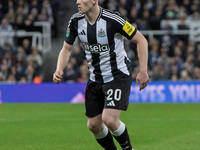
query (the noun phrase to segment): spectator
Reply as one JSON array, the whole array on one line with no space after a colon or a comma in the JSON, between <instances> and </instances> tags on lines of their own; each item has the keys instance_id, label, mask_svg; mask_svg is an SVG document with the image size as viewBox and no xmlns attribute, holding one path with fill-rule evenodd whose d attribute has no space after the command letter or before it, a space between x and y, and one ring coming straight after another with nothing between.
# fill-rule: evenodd
<instances>
[{"instance_id":1,"label":"spectator","mask_svg":"<svg viewBox=\"0 0 200 150\"><path fill-rule=\"evenodd\" d=\"M200 53L198 53L196 58L195 61L195 66L196 66L200 67Z\"/></svg>"},{"instance_id":2,"label":"spectator","mask_svg":"<svg viewBox=\"0 0 200 150\"><path fill-rule=\"evenodd\" d=\"M178 29L181 30L188 30L189 28L188 27L185 23L185 21L186 15L182 14L180 14L180 19L179 17L180 21L180 24L178 24ZM183 41L184 41L185 44L188 40L188 35L178 35L178 38Z\"/></svg>"},{"instance_id":3,"label":"spectator","mask_svg":"<svg viewBox=\"0 0 200 150\"><path fill-rule=\"evenodd\" d=\"M11 74L8 76L7 83L16 83L16 79L14 75L12 74Z\"/></svg>"},{"instance_id":4,"label":"spectator","mask_svg":"<svg viewBox=\"0 0 200 150\"><path fill-rule=\"evenodd\" d=\"M29 13L30 15L30 12L34 9L38 10L37 11L38 13L41 8L41 6L38 2L38 0L32 0L29 10L28 14Z\"/></svg>"},{"instance_id":5,"label":"spectator","mask_svg":"<svg viewBox=\"0 0 200 150\"><path fill-rule=\"evenodd\" d=\"M181 73L180 80L185 81L190 81L191 80L190 76L189 76L187 71L186 70L182 70Z\"/></svg>"},{"instance_id":6,"label":"spectator","mask_svg":"<svg viewBox=\"0 0 200 150\"><path fill-rule=\"evenodd\" d=\"M7 81L8 75L9 75L8 68L7 64L5 63L4 62L1 66L0 75L0 81L5 81L3 82Z\"/></svg>"},{"instance_id":7,"label":"spectator","mask_svg":"<svg viewBox=\"0 0 200 150\"><path fill-rule=\"evenodd\" d=\"M14 10L9 10L6 16L6 18L7 18L9 23L13 26L15 25L15 15Z\"/></svg>"},{"instance_id":8,"label":"spectator","mask_svg":"<svg viewBox=\"0 0 200 150\"><path fill-rule=\"evenodd\" d=\"M25 28L23 16L19 15L16 17L15 24L15 29L18 30L24 30Z\"/></svg>"},{"instance_id":9,"label":"spectator","mask_svg":"<svg viewBox=\"0 0 200 150\"><path fill-rule=\"evenodd\" d=\"M149 22L150 14L149 10L145 10L143 13L142 17L138 20L138 26L139 30L148 30L149 28Z\"/></svg>"},{"instance_id":10,"label":"spectator","mask_svg":"<svg viewBox=\"0 0 200 150\"><path fill-rule=\"evenodd\" d=\"M26 61L26 54L24 48L20 47L19 46L18 51L16 57L16 62L18 63L22 63L20 64L25 65Z\"/></svg>"},{"instance_id":11,"label":"spectator","mask_svg":"<svg viewBox=\"0 0 200 150\"><path fill-rule=\"evenodd\" d=\"M134 23L137 22L138 17L137 19L138 14L138 10L134 5L131 9L129 17L129 21L130 23Z\"/></svg>"},{"instance_id":12,"label":"spectator","mask_svg":"<svg viewBox=\"0 0 200 150\"><path fill-rule=\"evenodd\" d=\"M49 0L43 0L43 5L42 3L43 8L46 8L48 16L48 19L53 26L54 22L54 21L52 8L50 3Z\"/></svg>"},{"instance_id":13,"label":"spectator","mask_svg":"<svg viewBox=\"0 0 200 150\"><path fill-rule=\"evenodd\" d=\"M195 68L194 66L194 71L193 80L200 80L200 68L196 66Z\"/></svg>"},{"instance_id":14,"label":"spectator","mask_svg":"<svg viewBox=\"0 0 200 150\"><path fill-rule=\"evenodd\" d=\"M80 77L78 81L81 82L87 82L88 81L89 73L86 59L81 66L80 68L80 72L81 76L80 74L81 79L80 81Z\"/></svg>"},{"instance_id":15,"label":"spectator","mask_svg":"<svg viewBox=\"0 0 200 150\"><path fill-rule=\"evenodd\" d=\"M189 15L186 19L192 21L199 21L200 19L200 14L198 10L196 10L192 13L194 14ZM196 5L195 4L195 6L196 6Z\"/></svg>"},{"instance_id":16,"label":"spectator","mask_svg":"<svg viewBox=\"0 0 200 150\"><path fill-rule=\"evenodd\" d=\"M22 76L19 81L19 83L27 83L26 77Z\"/></svg>"},{"instance_id":17,"label":"spectator","mask_svg":"<svg viewBox=\"0 0 200 150\"><path fill-rule=\"evenodd\" d=\"M166 21L163 27L160 28L163 30L167 30L168 32L168 34L166 35L170 36L170 43L173 39L173 35L171 35L172 30L173 32L173 27L170 25L168 21Z\"/></svg>"},{"instance_id":18,"label":"spectator","mask_svg":"<svg viewBox=\"0 0 200 150\"><path fill-rule=\"evenodd\" d=\"M8 0L8 9L7 7L8 13L10 12L14 12L14 5L13 0Z\"/></svg>"},{"instance_id":19,"label":"spectator","mask_svg":"<svg viewBox=\"0 0 200 150\"><path fill-rule=\"evenodd\" d=\"M71 56L72 58L76 58L77 64L83 64L83 62L85 58L82 48L81 50L79 45L77 45L76 47L75 45L73 52Z\"/></svg>"},{"instance_id":20,"label":"spectator","mask_svg":"<svg viewBox=\"0 0 200 150\"><path fill-rule=\"evenodd\" d=\"M172 81L177 81L178 79L177 75L173 74L170 79Z\"/></svg>"},{"instance_id":21,"label":"spectator","mask_svg":"<svg viewBox=\"0 0 200 150\"><path fill-rule=\"evenodd\" d=\"M154 46L153 44L149 52L149 56L148 63L150 68L152 69L154 66L155 65L156 65L158 57L159 57L159 50L158 52L159 48L158 45L154 44Z\"/></svg>"},{"instance_id":22,"label":"spectator","mask_svg":"<svg viewBox=\"0 0 200 150\"><path fill-rule=\"evenodd\" d=\"M116 11L117 9L117 4L116 0L109 0L108 5L107 4L108 9L113 10L111 11Z\"/></svg>"},{"instance_id":23,"label":"spectator","mask_svg":"<svg viewBox=\"0 0 200 150\"><path fill-rule=\"evenodd\" d=\"M30 40L26 38L26 39L23 40L22 47L25 51L26 55L28 55L32 52L31 49L31 45Z\"/></svg>"},{"instance_id":24,"label":"spectator","mask_svg":"<svg viewBox=\"0 0 200 150\"><path fill-rule=\"evenodd\" d=\"M35 19L33 14L29 14L27 18L25 19L24 24L25 25L24 28L26 31L34 31L34 25L33 27L34 19Z\"/></svg>"},{"instance_id":25,"label":"spectator","mask_svg":"<svg viewBox=\"0 0 200 150\"><path fill-rule=\"evenodd\" d=\"M179 8L175 0L169 0L165 8L165 12L164 12L166 20L167 19L175 19L179 11Z\"/></svg>"},{"instance_id":26,"label":"spectator","mask_svg":"<svg viewBox=\"0 0 200 150\"><path fill-rule=\"evenodd\" d=\"M157 63L161 65L163 65L164 69L168 71L169 71L170 61L170 59L166 50L163 48L161 51L161 53L157 60Z\"/></svg>"},{"instance_id":27,"label":"spectator","mask_svg":"<svg viewBox=\"0 0 200 150\"><path fill-rule=\"evenodd\" d=\"M50 21L47 10L45 7L43 7L40 14L38 16L38 21Z\"/></svg>"},{"instance_id":28,"label":"spectator","mask_svg":"<svg viewBox=\"0 0 200 150\"><path fill-rule=\"evenodd\" d=\"M185 7L183 8L187 8L186 9L190 14L190 0L183 0L183 4L181 4Z\"/></svg>"},{"instance_id":29,"label":"spectator","mask_svg":"<svg viewBox=\"0 0 200 150\"><path fill-rule=\"evenodd\" d=\"M142 6L141 2L139 1L141 0L134 0L133 2L133 6L135 6L139 12L140 9L141 11Z\"/></svg>"},{"instance_id":30,"label":"spectator","mask_svg":"<svg viewBox=\"0 0 200 150\"><path fill-rule=\"evenodd\" d=\"M72 81L70 82L76 81L78 77L76 73L76 70L74 69L72 64L70 63L69 62L66 68L66 71L65 71L63 79L65 80L63 81Z\"/></svg>"},{"instance_id":31,"label":"spectator","mask_svg":"<svg viewBox=\"0 0 200 150\"><path fill-rule=\"evenodd\" d=\"M22 6L18 6L16 12L16 21L17 19L17 18L21 18L23 21L24 22L27 14L24 13L24 8Z\"/></svg>"},{"instance_id":32,"label":"spectator","mask_svg":"<svg viewBox=\"0 0 200 150\"><path fill-rule=\"evenodd\" d=\"M32 64L29 64L26 68L25 73L26 77L26 81L29 83L33 83L32 82L35 76L35 73L34 68Z\"/></svg>"},{"instance_id":33,"label":"spectator","mask_svg":"<svg viewBox=\"0 0 200 150\"><path fill-rule=\"evenodd\" d=\"M14 77L16 81L20 79L20 77L18 73L17 75L17 71L15 66L14 65L12 66L11 67L9 71L9 74L14 76Z\"/></svg>"},{"instance_id":34,"label":"spectator","mask_svg":"<svg viewBox=\"0 0 200 150\"><path fill-rule=\"evenodd\" d=\"M171 69L169 75L170 80L171 79L177 77L177 80L180 76L180 74L178 68L176 64L172 64L171 67ZM176 75L175 76L175 77L172 76Z\"/></svg>"},{"instance_id":35,"label":"spectator","mask_svg":"<svg viewBox=\"0 0 200 150\"><path fill-rule=\"evenodd\" d=\"M40 69L42 67L43 61L41 56L38 51L38 47L36 47L32 49L32 53L27 56L27 59L29 59L29 57L32 57L34 61L35 62L38 69Z\"/></svg>"},{"instance_id":36,"label":"spectator","mask_svg":"<svg viewBox=\"0 0 200 150\"><path fill-rule=\"evenodd\" d=\"M0 31L1 32L3 33L0 33L5 35L1 38L0 39L0 46L2 46L7 43L7 44L11 44L9 45L14 46L14 41L12 36L10 36L10 33L13 32L13 28L11 24L10 25L7 18L4 18L1 20Z\"/></svg>"},{"instance_id":37,"label":"spectator","mask_svg":"<svg viewBox=\"0 0 200 150\"><path fill-rule=\"evenodd\" d=\"M20 79L25 76L24 69L25 71L25 68L22 64L21 62L17 62L17 63L16 67L17 65L16 70L18 75L18 79L22 80Z\"/></svg>"},{"instance_id":38,"label":"spectator","mask_svg":"<svg viewBox=\"0 0 200 150\"><path fill-rule=\"evenodd\" d=\"M20 7L18 6L23 7L24 11L24 13L26 16L29 12L29 6L26 0L18 0L17 2L17 6Z\"/></svg>"},{"instance_id":39,"label":"spectator","mask_svg":"<svg viewBox=\"0 0 200 150\"><path fill-rule=\"evenodd\" d=\"M160 22L162 15L162 9L156 9L156 10L150 19L150 25L152 30L160 30L161 26L160 28Z\"/></svg>"}]
</instances>

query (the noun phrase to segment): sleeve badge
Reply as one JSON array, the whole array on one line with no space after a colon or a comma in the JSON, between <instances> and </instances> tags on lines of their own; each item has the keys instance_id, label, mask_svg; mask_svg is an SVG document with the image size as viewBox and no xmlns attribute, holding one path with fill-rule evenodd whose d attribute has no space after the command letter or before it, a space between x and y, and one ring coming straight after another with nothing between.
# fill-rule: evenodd
<instances>
[{"instance_id":1,"label":"sleeve badge","mask_svg":"<svg viewBox=\"0 0 200 150\"><path fill-rule=\"evenodd\" d=\"M130 37L131 35L135 30L135 27L132 25L127 21L126 21L123 27L123 29Z\"/></svg>"}]
</instances>

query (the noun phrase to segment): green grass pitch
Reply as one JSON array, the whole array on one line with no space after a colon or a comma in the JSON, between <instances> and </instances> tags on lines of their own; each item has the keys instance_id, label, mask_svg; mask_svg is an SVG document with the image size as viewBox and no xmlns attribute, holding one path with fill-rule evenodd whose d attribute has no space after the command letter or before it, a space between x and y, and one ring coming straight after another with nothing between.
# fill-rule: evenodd
<instances>
[{"instance_id":1,"label":"green grass pitch","mask_svg":"<svg viewBox=\"0 0 200 150\"><path fill-rule=\"evenodd\" d=\"M86 118L84 114L84 104L0 104L0 150L101 150L101 147L96 142L86 126ZM130 104L127 112L122 112L121 119L127 126L133 146L134 146L135 150L200 150L200 103L194 104Z\"/></svg>"}]
</instances>

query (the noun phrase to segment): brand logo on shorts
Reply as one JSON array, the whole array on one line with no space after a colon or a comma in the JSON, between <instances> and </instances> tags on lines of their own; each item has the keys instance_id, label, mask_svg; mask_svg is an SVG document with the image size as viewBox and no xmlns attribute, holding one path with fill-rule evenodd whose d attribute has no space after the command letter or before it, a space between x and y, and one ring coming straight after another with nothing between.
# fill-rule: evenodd
<instances>
[{"instance_id":1,"label":"brand logo on shorts","mask_svg":"<svg viewBox=\"0 0 200 150\"><path fill-rule=\"evenodd\" d=\"M89 51L93 53L97 53L104 52L109 50L109 48L108 44L104 44L102 45L98 43L99 44L92 44L84 43L83 41L82 45L84 50L85 50Z\"/></svg>"},{"instance_id":2,"label":"brand logo on shorts","mask_svg":"<svg viewBox=\"0 0 200 150\"><path fill-rule=\"evenodd\" d=\"M115 106L115 105L114 101L112 101L108 103L107 106Z\"/></svg>"}]
</instances>

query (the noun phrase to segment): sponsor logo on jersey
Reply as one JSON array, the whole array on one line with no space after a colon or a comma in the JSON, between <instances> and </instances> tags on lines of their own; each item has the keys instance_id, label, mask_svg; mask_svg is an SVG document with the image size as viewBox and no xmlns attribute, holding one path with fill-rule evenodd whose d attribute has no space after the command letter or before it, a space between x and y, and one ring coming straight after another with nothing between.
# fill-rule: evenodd
<instances>
[{"instance_id":1,"label":"sponsor logo on jersey","mask_svg":"<svg viewBox=\"0 0 200 150\"><path fill-rule=\"evenodd\" d=\"M67 27L66 37L68 37L70 34L70 29L71 28Z\"/></svg>"},{"instance_id":2,"label":"sponsor logo on jersey","mask_svg":"<svg viewBox=\"0 0 200 150\"><path fill-rule=\"evenodd\" d=\"M104 29L103 31L101 27L100 30L98 32L98 37L105 37L106 35Z\"/></svg>"},{"instance_id":3,"label":"sponsor logo on jersey","mask_svg":"<svg viewBox=\"0 0 200 150\"><path fill-rule=\"evenodd\" d=\"M123 29L130 37L131 35L135 30L135 27L128 22L126 20L126 22L123 27Z\"/></svg>"},{"instance_id":4,"label":"sponsor logo on jersey","mask_svg":"<svg viewBox=\"0 0 200 150\"><path fill-rule=\"evenodd\" d=\"M84 43L83 41L82 45L84 50L85 50L89 51L93 53L97 53L104 52L109 50L109 48L108 44L102 44L104 45L98 44L92 44Z\"/></svg>"}]
</instances>

